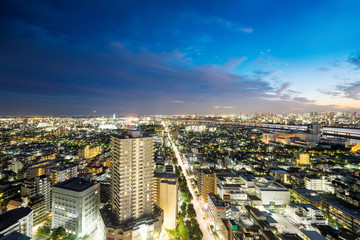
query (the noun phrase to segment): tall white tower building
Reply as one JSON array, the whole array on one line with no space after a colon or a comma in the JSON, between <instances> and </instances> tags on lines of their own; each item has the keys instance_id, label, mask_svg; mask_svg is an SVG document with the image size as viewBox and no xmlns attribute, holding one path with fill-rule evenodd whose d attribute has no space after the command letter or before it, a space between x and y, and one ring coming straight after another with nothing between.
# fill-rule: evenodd
<instances>
[{"instance_id":1,"label":"tall white tower building","mask_svg":"<svg viewBox=\"0 0 360 240\"><path fill-rule=\"evenodd\" d=\"M144 216L153 214L154 208L153 186L154 182L153 177L153 137L142 137L140 131L133 131L128 135L112 135L111 140L111 204L120 222L132 219L133 220L140 218Z\"/></svg>"}]
</instances>

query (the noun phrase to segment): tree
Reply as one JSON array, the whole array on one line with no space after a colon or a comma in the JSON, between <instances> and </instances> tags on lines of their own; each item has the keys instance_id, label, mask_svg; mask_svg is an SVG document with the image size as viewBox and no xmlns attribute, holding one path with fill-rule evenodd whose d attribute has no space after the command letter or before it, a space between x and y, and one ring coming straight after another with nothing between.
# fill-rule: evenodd
<instances>
[{"instance_id":1,"label":"tree","mask_svg":"<svg viewBox=\"0 0 360 240\"><path fill-rule=\"evenodd\" d=\"M68 234L64 239L65 240L76 240L76 236L72 234Z\"/></svg>"},{"instance_id":2,"label":"tree","mask_svg":"<svg viewBox=\"0 0 360 240\"><path fill-rule=\"evenodd\" d=\"M188 218L193 219L197 218L196 217L196 212L194 208L193 204L188 204L187 209L187 214Z\"/></svg>"},{"instance_id":3,"label":"tree","mask_svg":"<svg viewBox=\"0 0 360 240\"><path fill-rule=\"evenodd\" d=\"M185 215L183 216L186 216L187 204L186 202L183 202L180 208L182 213Z\"/></svg>"},{"instance_id":4,"label":"tree","mask_svg":"<svg viewBox=\"0 0 360 240\"><path fill-rule=\"evenodd\" d=\"M66 237L67 235L65 228L60 226L61 227L58 227L54 229L53 230L50 236L51 236L51 239L56 240L62 239Z\"/></svg>"}]
</instances>

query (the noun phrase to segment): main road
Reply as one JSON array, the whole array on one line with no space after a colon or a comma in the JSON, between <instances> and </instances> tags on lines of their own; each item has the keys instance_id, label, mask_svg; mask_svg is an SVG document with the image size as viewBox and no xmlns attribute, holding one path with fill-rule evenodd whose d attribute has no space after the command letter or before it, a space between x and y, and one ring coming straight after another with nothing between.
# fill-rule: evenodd
<instances>
[{"instance_id":1,"label":"main road","mask_svg":"<svg viewBox=\"0 0 360 240\"><path fill-rule=\"evenodd\" d=\"M206 240L215 240L215 238L205 220L205 214L201 209L201 204L196 195L189 177L186 170L185 166L178 150L170 135L167 127L165 123L163 121L163 125L173 148L173 150L177 159L177 161L181 168L187 182L188 187L193 198L192 203L196 212L196 218L199 224L201 230L203 234L203 239Z\"/></svg>"}]
</instances>

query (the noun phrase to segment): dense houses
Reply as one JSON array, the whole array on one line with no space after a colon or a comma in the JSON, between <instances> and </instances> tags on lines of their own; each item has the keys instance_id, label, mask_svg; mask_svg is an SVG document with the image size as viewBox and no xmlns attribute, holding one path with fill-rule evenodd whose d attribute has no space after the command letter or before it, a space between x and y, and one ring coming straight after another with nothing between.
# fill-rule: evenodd
<instances>
[{"instance_id":1,"label":"dense houses","mask_svg":"<svg viewBox=\"0 0 360 240\"><path fill-rule=\"evenodd\" d=\"M10 118L0 119L0 208L0 238L14 236L14 239L36 239L39 234L49 234L63 226L68 237L74 236L80 239L86 236L99 237L115 240L141 237L146 228L146 236L159 239L168 232L160 230L176 231L181 221L192 223L182 209L185 199L191 196L198 215L196 219L201 226L203 233L207 231L216 239L359 239L360 227L360 157L355 144L348 139L331 139L323 137L320 130L323 126L344 127L354 126L359 120L358 115L350 113L312 113L300 115L257 114L234 117L204 116L151 116L127 119L119 118ZM256 123L301 125L303 129L282 130L240 125L248 121ZM139 204L132 205L119 199L126 197ZM132 192L125 189L123 184L135 184ZM117 179L118 175L131 177L131 181L125 178ZM144 208L147 216L142 218ZM175 150L179 151L180 162ZM142 133L148 137L145 142ZM129 138L124 137L130 132ZM135 129L142 131L129 131Z\"/></svg>"}]
</instances>

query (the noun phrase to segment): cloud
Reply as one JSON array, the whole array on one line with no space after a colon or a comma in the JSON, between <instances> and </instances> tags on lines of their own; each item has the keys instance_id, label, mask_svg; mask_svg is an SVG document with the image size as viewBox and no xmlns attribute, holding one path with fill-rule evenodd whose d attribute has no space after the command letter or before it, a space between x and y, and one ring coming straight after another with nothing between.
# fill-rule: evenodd
<instances>
[{"instance_id":1,"label":"cloud","mask_svg":"<svg viewBox=\"0 0 360 240\"><path fill-rule=\"evenodd\" d=\"M230 30L235 31L246 33L250 34L251 33L254 31L253 28L247 27L242 27L235 23L226 19L222 18L213 18L213 20L214 22L219 24L219 25L224 27Z\"/></svg>"},{"instance_id":2,"label":"cloud","mask_svg":"<svg viewBox=\"0 0 360 240\"><path fill-rule=\"evenodd\" d=\"M325 67L321 67L321 68L316 69L321 72L327 72L331 69Z\"/></svg>"},{"instance_id":3,"label":"cloud","mask_svg":"<svg viewBox=\"0 0 360 240\"><path fill-rule=\"evenodd\" d=\"M276 96L279 97L283 91L290 87L291 84L289 82L285 82L285 84L284 82L280 89L276 91Z\"/></svg>"},{"instance_id":4,"label":"cloud","mask_svg":"<svg viewBox=\"0 0 360 240\"><path fill-rule=\"evenodd\" d=\"M360 100L360 81L355 81L357 82L353 82L340 85L337 85L336 88L344 97L353 99L358 100Z\"/></svg>"},{"instance_id":5,"label":"cloud","mask_svg":"<svg viewBox=\"0 0 360 240\"><path fill-rule=\"evenodd\" d=\"M254 30L251 28L238 28L238 30L246 33L252 33Z\"/></svg>"},{"instance_id":6,"label":"cloud","mask_svg":"<svg viewBox=\"0 0 360 240\"><path fill-rule=\"evenodd\" d=\"M339 84L332 88L328 89L318 89L319 92L323 94L335 97L346 98L348 98L356 100L360 100L360 81L355 81L353 82L348 82L341 84Z\"/></svg>"},{"instance_id":7,"label":"cloud","mask_svg":"<svg viewBox=\"0 0 360 240\"><path fill-rule=\"evenodd\" d=\"M268 78L273 75L275 71L257 71L248 73L232 72L237 66L246 61L246 57L231 58L221 66L212 64L200 64L189 56L193 53L200 54L205 50L204 45L213 42L213 36L196 28L194 33L183 35L181 29L173 29L174 21L176 26L187 26L192 18L176 21L169 13L153 22L153 14L143 11L144 15L127 13L127 8L119 6L110 7L106 2L98 8L90 6L80 15L64 6L50 7L42 7L37 4L30 6L22 6L20 10L15 10L0 20L0 28L4 30L0 40L0 81L1 89L0 102L7 102L0 107L0 111L4 113L18 109L35 112L57 112L83 114L94 110L112 113L116 112L145 114L160 113L185 113L194 112L211 113L217 109L223 112L242 112L290 110L291 106L301 106L300 102L305 103L304 107L309 105L309 101L291 96L285 101L284 91L289 94L289 83L284 83L278 90ZM254 29L220 18L199 17L196 27L217 25L235 32L251 33ZM268 56L270 51L265 50L262 58L258 59L258 64L272 65L275 61ZM159 39L166 32L170 34L172 38ZM74 3L74 9L83 9L79 3ZM110 11L109 16L95 13ZM170 17L169 22L163 21L163 17ZM181 40L188 37L189 41ZM180 41L182 46L177 48Z\"/></svg>"},{"instance_id":8,"label":"cloud","mask_svg":"<svg viewBox=\"0 0 360 240\"><path fill-rule=\"evenodd\" d=\"M354 53L349 56L348 61L350 63L356 68L354 69L360 70L360 52L356 52L358 53Z\"/></svg>"},{"instance_id":9,"label":"cloud","mask_svg":"<svg viewBox=\"0 0 360 240\"><path fill-rule=\"evenodd\" d=\"M269 76L277 72L278 71L267 71L257 70L252 71L256 74L263 76Z\"/></svg>"},{"instance_id":10,"label":"cloud","mask_svg":"<svg viewBox=\"0 0 360 240\"><path fill-rule=\"evenodd\" d=\"M316 102L314 100L310 100L304 97L295 97L291 99L293 100L293 101L301 103L312 103Z\"/></svg>"},{"instance_id":11,"label":"cloud","mask_svg":"<svg viewBox=\"0 0 360 240\"><path fill-rule=\"evenodd\" d=\"M237 66L241 64L248 59L246 57L242 57L240 58L233 58L229 59L226 63L221 66L221 67L223 70L228 72L234 70Z\"/></svg>"}]
</instances>

